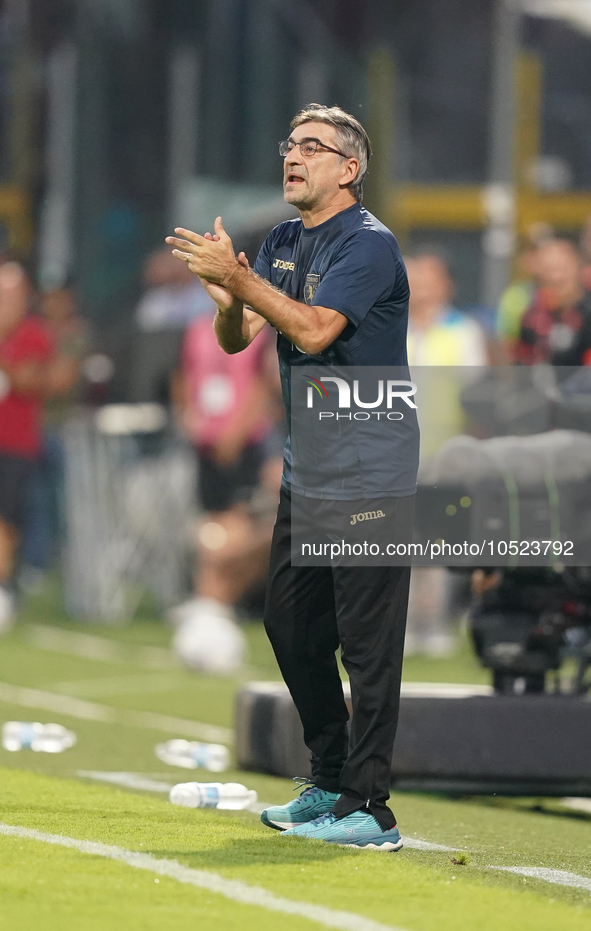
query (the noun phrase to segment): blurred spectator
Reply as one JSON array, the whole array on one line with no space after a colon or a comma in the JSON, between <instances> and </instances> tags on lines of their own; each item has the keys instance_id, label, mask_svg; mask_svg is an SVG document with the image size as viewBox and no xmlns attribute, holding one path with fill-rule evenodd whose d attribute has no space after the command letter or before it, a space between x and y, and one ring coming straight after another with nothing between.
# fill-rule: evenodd
<instances>
[{"instance_id":1,"label":"blurred spectator","mask_svg":"<svg viewBox=\"0 0 591 931\"><path fill-rule=\"evenodd\" d=\"M442 367L487 365L488 358L485 334L477 322L452 306L454 285L448 264L438 251L424 251L406 260L410 290L408 348L410 366L427 367L418 374L423 401L419 411L421 430L421 458L429 458L445 440L463 431L465 418L460 400L461 382L453 368L446 372ZM453 649L452 623L453 579L445 568L416 567L412 569L405 647L407 653L423 653L429 655L446 655Z\"/></svg>"},{"instance_id":2,"label":"blurred spectator","mask_svg":"<svg viewBox=\"0 0 591 931\"><path fill-rule=\"evenodd\" d=\"M46 388L47 399L44 408L44 424L43 451L34 467L29 485L24 532L21 553L20 586L29 589L38 587L48 566L63 524L62 513L64 471L62 431L63 425L81 399L81 367L92 346L87 325L77 312L75 293L70 285L44 291L39 297L38 308L53 341L55 353L48 366Z\"/></svg>"},{"instance_id":3,"label":"blurred spectator","mask_svg":"<svg viewBox=\"0 0 591 931\"><path fill-rule=\"evenodd\" d=\"M53 354L52 341L44 322L28 314L31 288L23 268L13 261L0 265L0 629L9 625L13 613L12 598L9 591L14 569L18 542L23 525L27 487L33 467L42 450L41 414L42 400L46 390L49 364Z\"/></svg>"},{"instance_id":4,"label":"blurred spectator","mask_svg":"<svg viewBox=\"0 0 591 931\"><path fill-rule=\"evenodd\" d=\"M135 338L132 350L130 392L130 400L138 402L153 401L168 404L170 380L177 363L185 329L194 319L204 315L211 316L215 306L196 276L191 273L185 263L179 262L166 247L151 254L144 265L144 282L147 290L139 302L135 315Z\"/></svg>"},{"instance_id":5,"label":"blurred spectator","mask_svg":"<svg viewBox=\"0 0 591 931\"><path fill-rule=\"evenodd\" d=\"M553 238L554 234L552 228L547 224L539 222L529 225L525 236L523 248L516 260L517 280L510 284L501 297L498 309L496 327L498 337L504 350L504 361L509 361L514 357L515 345L519 337L522 317L530 305L539 282L538 273L538 252L541 245Z\"/></svg>"},{"instance_id":6,"label":"blurred spectator","mask_svg":"<svg viewBox=\"0 0 591 931\"><path fill-rule=\"evenodd\" d=\"M411 367L421 367L417 375L421 383L422 402L419 415L421 427L421 456L423 460L434 454L444 441L465 430L465 416L460 400L461 384L473 373L467 372L459 378L456 367L482 366L488 363L486 340L482 329L476 321L451 305L454 286L447 262L440 253L424 251L406 260L410 290L408 341L408 356Z\"/></svg>"},{"instance_id":7,"label":"blurred spectator","mask_svg":"<svg viewBox=\"0 0 591 931\"><path fill-rule=\"evenodd\" d=\"M582 280L584 288L591 292L591 214L587 219L583 227L580 239L580 247L583 264Z\"/></svg>"},{"instance_id":8,"label":"blurred spectator","mask_svg":"<svg viewBox=\"0 0 591 931\"><path fill-rule=\"evenodd\" d=\"M526 365L549 363L556 365L572 366L591 364L591 294L585 290L582 279L583 265L581 256L576 247L570 240L557 238L548 241L539 247L537 257L539 285L522 320L519 339L516 346L515 362Z\"/></svg>"},{"instance_id":9,"label":"blurred spectator","mask_svg":"<svg viewBox=\"0 0 591 931\"><path fill-rule=\"evenodd\" d=\"M477 366L487 364L488 358L485 337L478 323L454 307L451 302L455 290L449 267L443 256L435 251L424 251L406 260L410 290L408 343L409 361L411 365L468 365Z\"/></svg>"},{"instance_id":10,"label":"blurred spectator","mask_svg":"<svg viewBox=\"0 0 591 931\"><path fill-rule=\"evenodd\" d=\"M212 671L229 671L239 665L244 653L244 637L236 625L234 606L247 589L265 575L272 528L272 516L279 490L281 449L266 462L272 423L273 377L269 362L269 342L258 340L240 354L228 355L219 348L209 315L193 322L188 329L183 346L182 366L174 381L173 395L183 432L194 446L198 462L198 496L203 515L196 532L197 563L195 577L195 597L171 612L173 621L179 625L175 638L176 650L187 665ZM260 484L271 496L271 512L261 497Z\"/></svg>"},{"instance_id":11,"label":"blurred spectator","mask_svg":"<svg viewBox=\"0 0 591 931\"><path fill-rule=\"evenodd\" d=\"M38 304L39 313L44 320L54 342L55 354L49 367L47 392L49 397L45 407L45 422L49 425L61 426L81 399L81 386L80 377L82 363L91 351L92 342L88 326L78 312L76 304L76 294L70 285L43 292L40 296Z\"/></svg>"},{"instance_id":12,"label":"blurred spectator","mask_svg":"<svg viewBox=\"0 0 591 931\"><path fill-rule=\"evenodd\" d=\"M591 296L585 284L584 256L570 240L563 238L547 238L536 248L534 265L538 286L534 291L528 307L522 317L517 340L513 342L513 355L517 364L530 365L545 363L569 366L591 365ZM472 610L479 611L482 595L489 592L491 604L497 610L495 591L505 576L505 569L489 567L485 570L478 569L473 572L472 581L473 601ZM581 238L582 246L588 244L591 227L589 221Z\"/></svg>"}]
</instances>

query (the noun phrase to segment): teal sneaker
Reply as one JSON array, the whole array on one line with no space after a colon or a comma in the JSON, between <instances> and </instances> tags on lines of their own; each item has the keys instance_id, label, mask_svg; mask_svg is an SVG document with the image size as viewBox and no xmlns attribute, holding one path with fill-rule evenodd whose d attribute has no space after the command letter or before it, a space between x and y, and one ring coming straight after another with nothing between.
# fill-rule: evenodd
<instances>
[{"instance_id":1,"label":"teal sneaker","mask_svg":"<svg viewBox=\"0 0 591 931\"><path fill-rule=\"evenodd\" d=\"M351 814L339 819L332 813L327 813L306 824L302 824L285 831L283 836L295 836L319 840L343 846L347 846L384 851L397 851L404 845L397 826L384 832L373 815L363 811L357 811Z\"/></svg>"},{"instance_id":2,"label":"teal sneaker","mask_svg":"<svg viewBox=\"0 0 591 931\"><path fill-rule=\"evenodd\" d=\"M267 826L283 831L303 825L331 811L339 797L339 793L327 792L311 784L300 793L299 797L284 805L271 807L263 811L261 815L261 821ZM306 784L299 780L299 786Z\"/></svg>"}]
</instances>

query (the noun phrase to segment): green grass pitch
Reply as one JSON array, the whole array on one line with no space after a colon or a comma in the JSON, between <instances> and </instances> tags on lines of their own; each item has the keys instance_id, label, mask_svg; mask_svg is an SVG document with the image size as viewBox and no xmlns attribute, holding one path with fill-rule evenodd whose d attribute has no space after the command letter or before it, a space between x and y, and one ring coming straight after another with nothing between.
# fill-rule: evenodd
<instances>
[{"instance_id":1,"label":"green grass pitch","mask_svg":"<svg viewBox=\"0 0 591 931\"><path fill-rule=\"evenodd\" d=\"M184 810L170 805L163 794L127 790L76 775L82 771L129 772L164 781L241 781L258 791L261 802L283 802L293 787L287 780L233 770L221 776L167 767L154 756L154 745L168 735L124 716L128 711L160 713L230 728L233 696L240 681L279 676L260 625L248 625L252 665L240 679L195 677L165 661L170 632L147 612L126 628L110 628L72 623L62 615L57 588L25 604L18 626L0 641L0 683L67 696L113 709L113 720L92 720L0 701L0 722L10 719L58 721L78 733L77 746L59 755L0 752L0 823L112 845L262 888L280 898L352 914L350 929L363 931L368 920L407 931L587 931L591 925L591 892L501 871L494 867L538 867L568 871L591 880L591 815L571 811L551 800L455 799L397 793L391 801L403 834L455 849L423 850L407 847L397 854L355 851L284 837L263 827L254 814ZM279 913L113 860L31 839L0 834L0 927L16 931L104 931L118 929L144 931L310 929L328 926L300 915ZM463 645L451 660L408 660L404 677L424 681L486 682L486 677ZM53 628L80 630L116 644L110 660L67 652L50 636ZM158 647L161 664L148 661L144 646ZM49 639L38 636L40 623L50 629Z\"/></svg>"}]
</instances>

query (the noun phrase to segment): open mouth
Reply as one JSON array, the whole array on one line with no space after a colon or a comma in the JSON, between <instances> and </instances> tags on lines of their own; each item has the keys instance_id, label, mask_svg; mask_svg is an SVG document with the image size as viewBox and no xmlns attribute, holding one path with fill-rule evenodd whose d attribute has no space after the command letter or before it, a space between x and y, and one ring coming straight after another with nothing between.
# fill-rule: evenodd
<instances>
[{"instance_id":1,"label":"open mouth","mask_svg":"<svg viewBox=\"0 0 591 931\"><path fill-rule=\"evenodd\" d=\"M294 173L289 173L286 177L286 184L292 184L303 183L304 179L300 176Z\"/></svg>"}]
</instances>

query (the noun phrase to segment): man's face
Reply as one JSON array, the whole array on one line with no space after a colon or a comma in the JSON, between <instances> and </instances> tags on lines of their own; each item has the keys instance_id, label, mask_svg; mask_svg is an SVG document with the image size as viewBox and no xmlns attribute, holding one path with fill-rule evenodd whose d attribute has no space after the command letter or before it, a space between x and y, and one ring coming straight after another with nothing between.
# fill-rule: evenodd
<instances>
[{"instance_id":1,"label":"man's face","mask_svg":"<svg viewBox=\"0 0 591 931\"><path fill-rule=\"evenodd\" d=\"M574 291L580 286L581 272L581 261L575 249L567 243L560 241L552 241L540 247L538 251L538 272L541 285L555 293L557 298L561 298L566 293Z\"/></svg>"},{"instance_id":2,"label":"man's face","mask_svg":"<svg viewBox=\"0 0 591 931\"><path fill-rule=\"evenodd\" d=\"M297 144L292 149L284 158L284 167L283 184L285 201L302 210L308 210L321 205L339 193L344 185L348 184L355 177L347 175L348 166L352 161L356 166L356 161L344 158L319 146L314 156L303 157ZM342 150L342 146L333 127L325 123L310 121L299 126L291 132L289 139L296 143L311 140L322 143L334 149Z\"/></svg>"},{"instance_id":3,"label":"man's face","mask_svg":"<svg viewBox=\"0 0 591 931\"><path fill-rule=\"evenodd\" d=\"M443 307L450 301L453 291L453 286L448 272L444 263L436 255L423 255L407 260L407 268L410 291L410 298L409 309L411 314L415 311L419 312L425 308Z\"/></svg>"}]
</instances>

